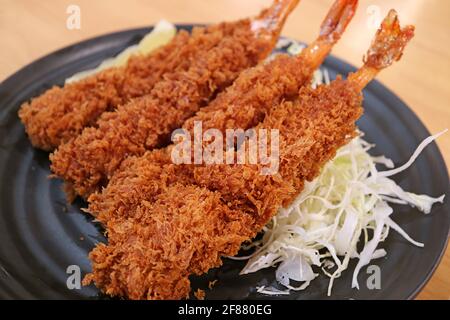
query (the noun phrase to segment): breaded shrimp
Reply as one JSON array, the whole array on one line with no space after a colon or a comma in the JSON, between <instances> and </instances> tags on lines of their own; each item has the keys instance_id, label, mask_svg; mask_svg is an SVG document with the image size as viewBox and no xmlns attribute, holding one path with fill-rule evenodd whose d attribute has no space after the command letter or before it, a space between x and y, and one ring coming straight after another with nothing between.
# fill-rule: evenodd
<instances>
[{"instance_id":1,"label":"breaded shrimp","mask_svg":"<svg viewBox=\"0 0 450 320\"><path fill-rule=\"evenodd\" d=\"M98 127L86 128L78 137L63 145L51 156L52 164L51 168L54 173L65 180L73 188L76 193L84 197L98 190L105 185L111 176L125 158L131 155L141 155L147 150L163 145L172 131L180 126L200 108L206 105L215 94L231 84L242 71L255 65L269 54L273 48L286 19L299 0L277 0L269 10L265 10L255 19L242 21L230 36L224 37L214 48L197 53L188 70L178 71L166 74L163 81L156 84L150 94L118 107L116 111L104 113L98 123Z\"/></svg>"},{"instance_id":2,"label":"breaded shrimp","mask_svg":"<svg viewBox=\"0 0 450 320\"><path fill-rule=\"evenodd\" d=\"M362 89L382 70L401 58L404 48L414 34L414 26L401 28L395 11L391 10L383 22L364 60L364 65L355 73L350 74L347 81L339 77L328 86L321 86L315 90L305 87L300 90L299 98L292 102L286 102L272 109L266 119L255 129L278 129L280 136L280 170L277 175L261 175L262 165L208 165L196 166L194 170L194 179L196 184L221 193L223 200L241 208L248 207L250 211L256 210L259 215L272 205L270 200L286 207L302 189L304 182L313 180L318 174L321 167L335 156L336 150L353 138L356 130L355 121L362 115ZM277 189L285 187L278 197Z\"/></svg>"},{"instance_id":3,"label":"breaded shrimp","mask_svg":"<svg viewBox=\"0 0 450 320\"><path fill-rule=\"evenodd\" d=\"M146 55L133 55L124 67L112 67L74 83L67 84L62 87L55 86L41 95L22 105L19 111L19 116L23 123L33 146L50 152L62 143L66 142L80 134L85 127L94 125L102 113L113 110L118 106L125 103L131 99L149 94L156 83L162 80L165 73L177 70L187 70L191 61L198 52L208 50L216 46L224 36L230 36L243 21L239 21L235 23L224 23L204 28L194 28L191 35L183 30L179 31L172 41L166 45Z\"/></svg>"},{"instance_id":4,"label":"breaded shrimp","mask_svg":"<svg viewBox=\"0 0 450 320\"><path fill-rule=\"evenodd\" d=\"M280 171L275 175L260 175L261 165L216 165L196 167L195 178L201 186L184 186L177 184L171 186L152 203L144 201L140 204L135 217L125 220L108 222L109 244L99 244L90 254L93 264L93 272L84 279L85 284L94 281L99 288L110 295L126 296L132 299L174 299L185 298L190 291L189 275L205 273L209 268L220 266L222 255L235 254L239 249L241 242L254 236L277 212L279 208L289 203L303 188L304 181L314 179L320 169L355 132L355 122L362 113L362 90L379 71L399 59L407 42L412 38L414 31L412 25L401 29L395 11L391 11L383 23L366 57L364 66L346 80L339 78L328 85L313 89L305 87L301 89L298 99L282 103L274 107L258 128L279 129L281 154Z\"/></svg>"},{"instance_id":5,"label":"breaded shrimp","mask_svg":"<svg viewBox=\"0 0 450 320\"><path fill-rule=\"evenodd\" d=\"M120 224L109 223L109 245L99 244L89 256L94 264L94 272L84 280L85 285L92 280L106 293L115 296L122 296L134 299L182 299L188 296L190 288L186 270L191 270L193 265L198 274L208 270L212 264L220 266L221 254L236 255L241 243L247 239L253 220L251 216L230 209L220 200L220 194L195 186L184 186L176 184L170 187L153 202L143 202L137 211L135 219L123 220Z\"/></svg>"},{"instance_id":6,"label":"breaded shrimp","mask_svg":"<svg viewBox=\"0 0 450 320\"><path fill-rule=\"evenodd\" d=\"M333 5L321 26L319 37L297 56L277 55L274 60L243 72L233 84L223 92L213 101L184 123L183 128L187 130L193 135L194 122L201 121L203 130L215 128L225 134L226 129L247 129L252 127L263 120L270 108L284 100L289 100L296 97L300 88L305 85L309 85L313 72L320 65L344 31L345 27L351 20L356 9L357 1L351 0L338 0ZM133 206L145 200L152 201L156 195L162 192L169 186L174 183L188 184L193 182L193 167L188 165L176 165L172 163L171 156L172 146L167 148L148 151L140 157L134 156L125 160L120 170L115 173L104 190L89 197L89 210L100 222L105 223L111 215L125 217L133 215Z\"/></svg>"}]
</instances>

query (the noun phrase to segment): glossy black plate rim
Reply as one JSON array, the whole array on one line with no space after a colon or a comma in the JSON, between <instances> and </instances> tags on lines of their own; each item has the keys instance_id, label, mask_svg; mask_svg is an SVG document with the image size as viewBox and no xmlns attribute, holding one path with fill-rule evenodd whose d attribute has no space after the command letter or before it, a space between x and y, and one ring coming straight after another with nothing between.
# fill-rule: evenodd
<instances>
[{"instance_id":1,"label":"glossy black plate rim","mask_svg":"<svg viewBox=\"0 0 450 320\"><path fill-rule=\"evenodd\" d=\"M15 97L7 94L15 85L16 81L22 81L22 86L37 81L43 70L47 73L57 74L64 71L64 66L76 62L80 66L79 70L91 68L84 61L91 60L95 57L103 59L115 54L114 51L120 52L122 48L133 44L137 42L142 36L149 32L154 27L144 27L115 32L88 39L58 50L38 59L24 67L4 80L0 85L0 95L4 103L8 102ZM375 79L370 85L371 91L391 104L395 104L405 121L412 125L415 133L420 136L429 136L430 134L424 125L410 108L389 89ZM440 247L440 252L432 263L426 274L424 274L422 282L417 284L416 288L411 292L405 295L405 299L413 299L423 288L432 276L439 264L445 252L448 242L448 236L450 232L450 222L447 220L448 230L447 237ZM356 68L336 57L331 56L327 58L327 64L332 65L336 70L349 69L356 70ZM436 161L443 164L442 173L448 179L448 174L444 159L437 146L433 145L436 149L435 156L438 157ZM177 24L177 28L190 29L196 24ZM4 109L0 105L0 115ZM121 48L117 48L120 42Z\"/></svg>"}]
</instances>

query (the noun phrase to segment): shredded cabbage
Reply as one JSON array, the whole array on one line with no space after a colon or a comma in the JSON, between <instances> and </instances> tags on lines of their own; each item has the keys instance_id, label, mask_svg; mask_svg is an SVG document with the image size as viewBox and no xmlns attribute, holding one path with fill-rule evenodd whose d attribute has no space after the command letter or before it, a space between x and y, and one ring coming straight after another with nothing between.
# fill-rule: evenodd
<instances>
[{"instance_id":1,"label":"shredded cabbage","mask_svg":"<svg viewBox=\"0 0 450 320\"><path fill-rule=\"evenodd\" d=\"M164 20L161 20L150 33L147 34L138 44L130 46L120 53L115 57L104 60L99 66L93 69L82 71L75 74L66 80L66 83L75 82L108 68L115 67L124 66L132 54L147 54L159 47L160 47L168 43L176 34L176 27L172 24Z\"/></svg>"},{"instance_id":2,"label":"shredded cabbage","mask_svg":"<svg viewBox=\"0 0 450 320\"><path fill-rule=\"evenodd\" d=\"M266 227L262 239L254 242L246 248L257 247L252 255L239 259L250 259L240 274L248 274L264 268L276 266L276 280L287 290L281 290L271 287L258 287L256 292L275 295L288 294L290 290L304 290L318 274L313 271L314 265L330 278L328 290L330 296L334 280L347 269L350 259L358 259L358 263L353 271L352 288L358 288L358 272L372 260L384 257L387 251L377 248L387 237L392 228L414 245L422 247L423 244L413 240L391 218L393 211L391 203L410 205L425 213L429 213L433 204L445 200L443 195L437 198L406 192L389 177L408 168L426 146L448 130L423 140L408 162L393 170L393 162L384 156L374 157L367 152L374 146L362 139L362 134L352 140L338 151L334 159L325 165L321 173L314 181L306 183L305 188L288 208L282 208ZM303 282L300 286L294 287L289 284L291 280ZM356 246L359 241L363 241L364 247L359 253ZM386 167L388 171L377 171L377 164ZM369 229L374 230L369 240Z\"/></svg>"}]
</instances>

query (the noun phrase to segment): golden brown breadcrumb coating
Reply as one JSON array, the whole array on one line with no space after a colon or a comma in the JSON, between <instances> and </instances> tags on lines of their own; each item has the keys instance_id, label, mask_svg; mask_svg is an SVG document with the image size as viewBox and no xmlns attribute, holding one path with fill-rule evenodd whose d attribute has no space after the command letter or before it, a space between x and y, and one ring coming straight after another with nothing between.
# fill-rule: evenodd
<instances>
[{"instance_id":1,"label":"golden brown breadcrumb coating","mask_svg":"<svg viewBox=\"0 0 450 320\"><path fill-rule=\"evenodd\" d=\"M243 72L234 83L207 106L203 108L193 117L187 120L183 127L193 134L193 121L201 121L203 130L214 128L224 132L229 128L250 128L260 122L271 107L278 104L285 99L290 99L298 94L299 88L306 84L309 84L313 71L300 57L291 57L284 55L278 55L274 60ZM127 158L123 163L120 169L115 172L105 189L100 193L93 194L89 199L90 206L88 210L102 222L106 222L111 214L126 217L133 214L132 206L144 200L150 201L159 193L163 192L170 185L176 182L185 184L192 183L193 167L188 165L176 165L172 163L170 156L172 148L163 149L148 151L140 157L135 156Z\"/></svg>"},{"instance_id":2,"label":"golden brown breadcrumb coating","mask_svg":"<svg viewBox=\"0 0 450 320\"><path fill-rule=\"evenodd\" d=\"M158 194L152 202L142 201L138 206L133 216L127 219L115 218L107 221L109 244L99 244L90 254L93 264L93 272L84 279L84 284L95 282L100 289L108 294L124 296L134 299L179 299L187 296L190 291L189 275L202 273L221 264L221 256L236 253L242 241L250 239L275 215L279 208L290 203L295 196L302 191L305 181L314 179L319 173L321 167L335 155L337 150L351 138L356 128L355 122L362 113L362 89L380 70L399 58L406 44L413 37L413 27L400 28L395 11L391 11L385 20L372 45L366 64L346 81L339 78L328 85L314 89L303 87L300 91L298 99L283 102L271 110L257 129L279 130L280 139L280 165L278 173L271 175L261 175L262 164L226 165L196 165L193 177L197 185L171 185L162 193Z\"/></svg>"},{"instance_id":3,"label":"golden brown breadcrumb coating","mask_svg":"<svg viewBox=\"0 0 450 320\"><path fill-rule=\"evenodd\" d=\"M143 201L138 205L131 219L112 219L107 222L109 244L100 244L89 255L93 262L93 272L85 280L85 284L94 281L98 287L108 294L126 296L133 299L174 299L185 298L190 291L189 275L202 273L221 264L220 256L236 254L242 242L255 236L284 203L289 201L302 190L304 181L315 177L324 163L333 157L337 149L345 143L355 130L355 121L361 114L361 94L353 85L339 79L328 86L322 86L316 90L302 88L299 99L293 102L285 102L276 107L258 127L279 129L281 154L280 172L275 175L260 175L261 165L221 165L195 166L195 180L201 187L174 184L155 197L153 202Z\"/></svg>"},{"instance_id":4,"label":"golden brown breadcrumb coating","mask_svg":"<svg viewBox=\"0 0 450 320\"><path fill-rule=\"evenodd\" d=\"M288 16L297 4L299 0L276 0L271 7L262 11L256 18L243 20L233 24L232 34L223 38L218 45L209 50L200 50L192 61L188 70L167 73L162 81L155 85L151 93L145 97L139 98L119 107L115 112L104 113L99 121L97 128L86 128L81 135L61 147L51 156L53 173L65 179L70 188L83 197L99 190L109 179L125 158L132 155L141 155L145 150L155 148L166 142L172 130L182 125L184 121L209 102L215 95L234 81L240 72L255 65L266 57L272 50Z\"/></svg>"},{"instance_id":5,"label":"golden brown breadcrumb coating","mask_svg":"<svg viewBox=\"0 0 450 320\"><path fill-rule=\"evenodd\" d=\"M256 40L247 20L247 26L235 30L234 37L226 37L214 48L198 54L187 71L179 71L164 75L164 79L156 84L149 95L135 99L124 105L118 107L116 111L104 113L98 122L98 127L86 128L79 136L67 143L60 146L51 157L52 164L51 168L54 173L73 186L76 193L84 197L100 189L108 180L124 159L131 155L141 155L148 149L160 146L167 138L170 133L209 101L217 91L222 89L231 83L243 69L254 65L263 58L271 48L271 43L265 39Z\"/></svg>"},{"instance_id":6,"label":"golden brown breadcrumb coating","mask_svg":"<svg viewBox=\"0 0 450 320\"><path fill-rule=\"evenodd\" d=\"M227 129L241 129L245 130L254 126L262 120L273 105L277 105L283 100L289 100L297 96L299 88L309 84L313 72L323 61L334 45L338 40L351 20L357 5L357 1L349 0L335 2L321 26L320 36L296 57L290 57L286 55L278 55L272 60L243 72L232 85L223 92L207 106L199 110L196 115L187 120L182 126L192 134L195 121L201 123L203 130L212 129L219 130L224 134ZM89 200L90 204L89 210L104 224L111 214L126 217L133 214L133 206L144 200L151 201L158 193L163 192L171 184L175 182L185 184L192 183L193 166L173 166L170 157L170 150L152 152L148 151L141 157L131 157L126 160L119 171L111 179L107 187L101 193L92 195Z\"/></svg>"},{"instance_id":7,"label":"golden brown breadcrumb coating","mask_svg":"<svg viewBox=\"0 0 450 320\"><path fill-rule=\"evenodd\" d=\"M318 173L323 164L332 158L339 147L343 145L352 137L356 129L355 122L362 113L361 103L362 97L356 86L339 78L328 86L320 86L315 90L305 87L300 90L299 99L292 102L288 101L273 109L263 122L254 129L258 130L263 128L279 130L280 138L279 144L280 152L280 160L279 173L274 175L261 175L261 170L265 165L261 164L257 165L208 165L196 166L194 170L194 179L196 184L221 193L223 200L241 209L248 208L249 212L257 212L265 222L264 213L270 208L288 204L302 190L304 181L313 179Z\"/></svg>"},{"instance_id":8,"label":"golden brown breadcrumb coating","mask_svg":"<svg viewBox=\"0 0 450 320\"><path fill-rule=\"evenodd\" d=\"M179 31L172 41L147 55L132 55L125 67L112 67L76 82L67 84L62 87L55 86L41 95L22 105L19 114L33 146L50 151L80 134L84 127L94 125L96 121L103 112L114 110L117 106L125 103L133 98L142 96L150 93L156 83L161 80L164 74L176 70L185 70L189 67L191 59L201 50L208 50L215 46L223 37L231 34L234 26L228 23L224 23L206 28L195 27L191 35L183 30Z\"/></svg>"},{"instance_id":9,"label":"golden brown breadcrumb coating","mask_svg":"<svg viewBox=\"0 0 450 320\"><path fill-rule=\"evenodd\" d=\"M99 244L90 255L95 271L84 279L85 284L94 281L105 293L115 296L124 296L134 299L179 299L186 298L190 291L190 283L188 277L191 272L204 273L212 266L219 266L221 263L220 254L235 255L249 232L248 228L251 224L251 217L229 209L220 201L220 194L194 186L187 187L175 184L153 202L142 202L136 213L135 220L124 220L119 224L109 224L109 245Z\"/></svg>"}]
</instances>

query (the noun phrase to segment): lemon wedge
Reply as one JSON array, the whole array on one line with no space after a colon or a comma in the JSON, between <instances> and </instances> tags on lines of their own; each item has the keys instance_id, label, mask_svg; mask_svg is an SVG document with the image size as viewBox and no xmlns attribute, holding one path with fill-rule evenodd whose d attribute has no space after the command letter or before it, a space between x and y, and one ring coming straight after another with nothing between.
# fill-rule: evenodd
<instances>
[{"instance_id":1,"label":"lemon wedge","mask_svg":"<svg viewBox=\"0 0 450 320\"><path fill-rule=\"evenodd\" d=\"M170 42L176 33L176 26L165 20L161 20L154 28L151 32L150 32L137 44L129 47L124 50L115 57L106 59L96 68L79 72L66 79L65 83L71 83L82 79L97 73L107 68L125 66L132 54L140 54L145 55L162 46Z\"/></svg>"}]
</instances>

